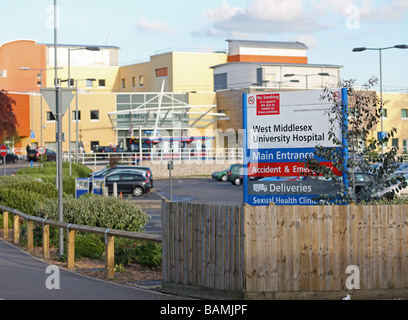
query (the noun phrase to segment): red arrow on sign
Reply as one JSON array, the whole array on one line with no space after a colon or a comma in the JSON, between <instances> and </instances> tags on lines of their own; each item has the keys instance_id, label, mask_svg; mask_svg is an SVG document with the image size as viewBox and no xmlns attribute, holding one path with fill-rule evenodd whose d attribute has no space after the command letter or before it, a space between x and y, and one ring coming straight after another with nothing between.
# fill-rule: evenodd
<instances>
[{"instance_id":1,"label":"red arrow on sign","mask_svg":"<svg viewBox=\"0 0 408 320\"><path fill-rule=\"evenodd\" d=\"M0 148L0 154L2 157L6 156L7 152L7 147L4 145L3 144Z\"/></svg>"}]
</instances>

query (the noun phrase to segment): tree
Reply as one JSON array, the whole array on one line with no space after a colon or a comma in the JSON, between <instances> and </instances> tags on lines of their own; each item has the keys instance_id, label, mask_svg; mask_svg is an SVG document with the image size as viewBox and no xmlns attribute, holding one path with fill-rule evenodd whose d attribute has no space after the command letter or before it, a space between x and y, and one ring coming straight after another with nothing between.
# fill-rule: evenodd
<instances>
[{"instance_id":1,"label":"tree","mask_svg":"<svg viewBox=\"0 0 408 320\"><path fill-rule=\"evenodd\" d=\"M9 140L17 135L17 120L13 110L16 103L13 99L9 97L6 91L0 89L0 141Z\"/></svg>"},{"instance_id":2,"label":"tree","mask_svg":"<svg viewBox=\"0 0 408 320\"><path fill-rule=\"evenodd\" d=\"M355 80L341 81L339 87L347 88L348 98L348 107L346 112L340 103L333 98L333 92L329 89L325 89L322 98L333 103L329 112L331 121L331 129L328 136L338 148L330 148L319 146L315 146L315 156L307 159L303 162L304 166L311 170L313 175L320 175L333 181L334 185L340 186L340 192L334 195L321 195L318 200L325 202L341 204L346 203L363 203L378 198L377 193L394 184L398 184L398 188L394 191L385 195L387 199L393 198L396 192L407 184L403 176L392 179L388 177L396 170L395 162L398 147L393 146L385 152L380 154L373 160L381 165L374 169L369 162L383 143L387 143L397 132L396 128L392 128L381 141L369 135L376 127L381 118L381 102L373 88L379 82L374 76L358 90L354 88ZM372 172L374 179L356 193L354 175L355 171ZM340 178L335 175L332 169L321 164L315 157L321 158L332 162L333 166L341 172L348 182L348 185ZM336 136L335 131L340 126L344 140Z\"/></svg>"}]
</instances>

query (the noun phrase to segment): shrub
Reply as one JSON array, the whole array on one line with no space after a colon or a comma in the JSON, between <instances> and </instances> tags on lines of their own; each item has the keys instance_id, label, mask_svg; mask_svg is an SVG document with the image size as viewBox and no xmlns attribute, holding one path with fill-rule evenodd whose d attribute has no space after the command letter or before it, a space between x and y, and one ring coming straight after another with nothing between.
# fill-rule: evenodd
<instances>
[{"instance_id":1,"label":"shrub","mask_svg":"<svg viewBox=\"0 0 408 320\"><path fill-rule=\"evenodd\" d=\"M63 199L64 215L64 222L97 227L115 229L129 231L140 231L150 218L138 205L129 200L123 200L113 197L104 197L99 195L89 194L76 199L70 196ZM35 215L52 220L58 220L58 203L57 199L49 199L44 202L39 203L34 209Z\"/></svg>"},{"instance_id":2,"label":"shrub","mask_svg":"<svg viewBox=\"0 0 408 320\"><path fill-rule=\"evenodd\" d=\"M151 242L146 242L136 248L136 259L137 263L144 267L155 270L156 269L162 264L162 247L160 244Z\"/></svg>"},{"instance_id":3,"label":"shrub","mask_svg":"<svg viewBox=\"0 0 408 320\"><path fill-rule=\"evenodd\" d=\"M153 269L157 269L162 263L162 248L160 244L149 242L143 242L127 239L122 239L118 238L120 239L115 240L115 264L120 265L126 266L132 263L136 263L146 268Z\"/></svg>"},{"instance_id":4,"label":"shrub","mask_svg":"<svg viewBox=\"0 0 408 320\"><path fill-rule=\"evenodd\" d=\"M15 209L28 214L34 214L34 207L39 203L44 202L49 198L57 198L57 191L54 186L54 185L40 181L30 177L25 177L9 176L0 178L0 203L5 206Z\"/></svg>"},{"instance_id":5,"label":"shrub","mask_svg":"<svg viewBox=\"0 0 408 320\"><path fill-rule=\"evenodd\" d=\"M126 266L132 263L136 260L136 248L138 244L138 242L134 240L121 238L117 238L116 240L115 238L114 249L114 256L115 264L120 265Z\"/></svg>"},{"instance_id":6,"label":"shrub","mask_svg":"<svg viewBox=\"0 0 408 320\"><path fill-rule=\"evenodd\" d=\"M63 192L70 195L75 196L75 178L80 177L87 177L92 171L91 169L83 165L71 163L71 175L69 175L69 162L63 162ZM44 163L43 167L39 166L31 168L24 168L17 171L17 177L30 177L40 179L51 184L55 185L56 175L56 162L47 162L49 163Z\"/></svg>"},{"instance_id":7,"label":"shrub","mask_svg":"<svg viewBox=\"0 0 408 320\"><path fill-rule=\"evenodd\" d=\"M86 257L96 259L100 259L105 251L105 246L98 236L93 234L84 234L86 235L77 234L75 237L75 258L79 258Z\"/></svg>"}]
</instances>

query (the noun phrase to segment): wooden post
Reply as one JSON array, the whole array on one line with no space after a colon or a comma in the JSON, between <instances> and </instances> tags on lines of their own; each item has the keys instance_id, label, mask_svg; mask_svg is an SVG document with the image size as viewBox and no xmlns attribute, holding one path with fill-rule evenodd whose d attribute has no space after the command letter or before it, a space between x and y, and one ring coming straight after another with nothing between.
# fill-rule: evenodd
<instances>
[{"instance_id":1,"label":"wooden post","mask_svg":"<svg viewBox=\"0 0 408 320\"><path fill-rule=\"evenodd\" d=\"M75 230L69 230L68 228L68 237L67 244L68 242L67 257L67 268L73 268L75 264Z\"/></svg>"},{"instance_id":2,"label":"wooden post","mask_svg":"<svg viewBox=\"0 0 408 320\"><path fill-rule=\"evenodd\" d=\"M14 215L14 244L19 244L19 237L20 233L19 224L19 217L18 215Z\"/></svg>"},{"instance_id":3,"label":"wooden post","mask_svg":"<svg viewBox=\"0 0 408 320\"><path fill-rule=\"evenodd\" d=\"M5 211L3 213L3 225L4 235L4 239L8 239L9 231L9 218L8 213L9 212Z\"/></svg>"},{"instance_id":4,"label":"wooden post","mask_svg":"<svg viewBox=\"0 0 408 320\"><path fill-rule=\"evenodd\" d=\"M43 225L43 256L45 259L49 259L49 225Z\"/></svg>"},{"instance_id":5,"label":"wooden post","mask_svg":"<svg viewBox=\"0 0 408 320\"><path fill-rule=\"evenodd\" d=\"M106 279L110 279L114 278L114 236L111 236L106 233L105 234L105 247L106 251L105 254L106 274Z\"/></svg>"},{"instance_id":6,"label":"wooden post","mask_svg":"<svg viewBox=\"0 0 408 320\"><path fill-rule=\"evenodd\" d=\"M33 250L34 246L33 243L33 221L29 221L31 220L27 221L27 247L29 251Z\"/></svg>"}]
</instances>

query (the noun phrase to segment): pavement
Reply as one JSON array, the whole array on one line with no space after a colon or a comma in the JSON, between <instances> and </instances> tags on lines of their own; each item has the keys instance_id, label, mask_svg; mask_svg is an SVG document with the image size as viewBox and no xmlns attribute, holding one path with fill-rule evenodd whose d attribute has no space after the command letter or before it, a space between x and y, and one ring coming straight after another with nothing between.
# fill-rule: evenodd
<instances>
[{"instance_id":1,"label":"pavement","mask_svg":"<svg viewBox=\"0 0 408 320\"><path fill-rule=\"evenodd\" d=\"M130 287L88 277L60 268L51 265L39 259L32 256L18 248L1 239L0 240L0 300L186 300L186 298L165 294L159 292Z\"/></svg>"}]
</instances>

